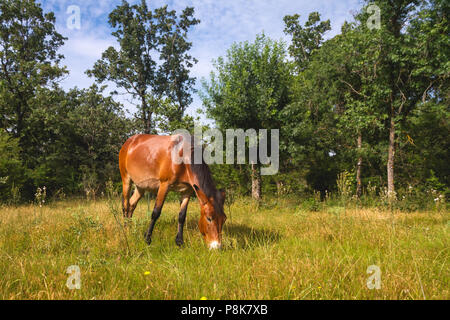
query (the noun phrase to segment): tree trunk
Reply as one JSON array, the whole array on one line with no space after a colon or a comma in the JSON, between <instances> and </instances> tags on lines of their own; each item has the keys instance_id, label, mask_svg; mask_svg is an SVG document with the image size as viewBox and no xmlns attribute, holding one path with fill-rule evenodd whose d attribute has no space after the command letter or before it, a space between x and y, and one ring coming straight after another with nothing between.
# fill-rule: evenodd
<instances>
[{"instance_id":1,"label":"tree trunk","mask_svg":"<svg viewBox=\"0 0 450 320\"><path fill-rule=\"evenodd\" d=\"M258 201L261 200L261 180L260 169L258 164L251 164L251 169L252 189L252 198Z\"/></svg>"},{"instance_id":2,"label":"tree trunk","mask_svg":"<svg viewBox=\"0 0 450 320\"><path fill-rule=\"evenodd\" d=\"M395 129L394 108L392 105L391 108L390 124L389 131L389 143L388 152L387 169L388 191L388 200L394 200L396 195L395 196L394 174L394 170L395 148Z\"/></svg>"},{"instance_id":3,"label":"tree trunk","mask_svg":"<svg viewBox=\"0 0 450 320\"><path fill-rule=\"evenodd\" d=\"M142 104L141 103L142 113L142 119L144 123L144 133L149 134L153 133L152 132L152 123L151 125L152 112L150 111L150 107L147 102L145 95L141 94L141 98Z\"/></svg>"},{"instance_id":4,"label":"tree trunk","mask_svg":"<svg viewBox=\"0 0 450 320\"><path fill-rule=\"evenodd\" d=\"M358 198L361 197L362 193L361 171L362 165L362 156L360 155L358 159L357 165L356 174L357 185L356 194ZM357 139L357 146L359 154L361 152L362 144L362 135L363 134L359 133Z\"/></svg>"},{"instance_id":5,"label":"tree trunk","mask_svg":"<svg viewBox=\"0 0 450 320\"><path fill-rule=\"evenodd\" d=\"M147 134L151 134L152 132L152 123L151 121L152 117L152 113L150 112L148 112L145 125L145 133Z\"/></svg>"}]
</instances>

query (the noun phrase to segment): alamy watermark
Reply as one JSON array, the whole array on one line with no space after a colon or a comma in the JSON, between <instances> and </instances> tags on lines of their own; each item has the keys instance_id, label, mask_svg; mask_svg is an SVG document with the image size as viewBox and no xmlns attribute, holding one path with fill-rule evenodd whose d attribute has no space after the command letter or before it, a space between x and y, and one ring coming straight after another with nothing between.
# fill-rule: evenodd
<instances>
[{"instance_id":1,"label":"alamy watermark","mask_svg":"<svg viewBox=\"0 0 450 320\"><path fill-rule=\"evenodd\" d=\"M81 10L79 6L75 5L71 5L66 9L66 14L67 14L71 15L67 18L66 23L66 25L68 29L73 30L75 29L80 30L81 28Z\"/></svg>"},{"instance_id":2,"label":"alamy watermark","mask_svg":"<svg viewBox=\"0 0 450 320\"><path fill-rule=\"evenodd\" d=\"M371 290L376 289L378 290L381 289L381 270L379 266L375 265L369 265L366 271L367 274L371 274L368 278L366 282L367 288Z\"/></svg>"},{"instance_id":3,"label":"alamy watermark","mask_svg":"<svg viewBox=\"0 0 450 320\"><path fill-rule=\"evenodd\" d=\"M81 271L79 266L77 265L72 265L67 268L66 273L70 275L69 276L66 282L66 285L68 289L72 290L77 289L77 290L81 289Z\"/></svg>"},{"instance_id":4,"label":"alamy watermark","mask_svg":"<svg viewBox=\"0 0 450 320\"><path fill-rule=\"evenodd\" d=\"M261 175L273 175L278 173L279 167L279 129L259 129L258 131L254 129L227 129L225 132L225 140L222 131L215 129L209 129L204 132L201 127L195 127L193 138L187 130L183 129L176 130L173 135L172 161L177 164L199 164L203 163L210 164L224 164L224 159L226 164L246 164L247 146L248 148L248 164L261 164ZM206 142L206 147L202 147L202 142ZM224 142L225 144L225 158L224 155ZM268 151L270 146L270 156ZM270 143L269 140L269 132L270 134ZM193 148L194 152L190 152Z\"/></svg>"},{"instance_id":5,"label":"alamy watermark","mask_svg":"<svg viewBox=\"0 0 450 320\"><path fill-rule=\"evenodd\" d=\"M367 6L366 10L369 15L370 13L370 15L366 23L366 26L371 30L375 29L379 30L381 27L381 10L377 5L373 4L372 4L368 6Z\"/></svg>"}]
</instances>

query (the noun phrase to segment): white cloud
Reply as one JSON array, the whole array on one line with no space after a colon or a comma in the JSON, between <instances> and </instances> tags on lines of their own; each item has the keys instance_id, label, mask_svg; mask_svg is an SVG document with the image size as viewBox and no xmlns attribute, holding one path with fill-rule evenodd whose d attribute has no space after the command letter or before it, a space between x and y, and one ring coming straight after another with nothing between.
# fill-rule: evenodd
<instances>
[{"instance_id":1,"label":"white cloud","mask_svg":"<svg viewBox=\"0 0 450 320\"><path fill-rule=\"evenodd\" d=\"M112 39L99 39L91 35L76 38L72 38L67 41L63 49L63 51L73 56L74 55L79 57L84 60L96 60L100 58L102 54L108 47L117 45Z\"/></svg>"},{"instance_id":2,"label":"white cloud","mask_svg":"<svg viewBox=\"0 0 450 320\"><path fill-rule=\"evenodd\" d=\"M287 39L283 32L284 26L283 19L285 15L299 13L303 23L311 11L318 11L323 19L330 19L332 24L332 31L328 33L328 38L340 32L340 27L345 20L352 20L352 12L362 7L362 0L317 0L313 1L307 0L228 0L224 1L214 0L175 0L171 1L153 0L148 2L151 8L159 7L168 3L169 9L175 9L178 13L187 6L193 6L195 10L195 16L202 22L194 28L189 36L193 44L192 55L200 61L192 70L192 75L198 78L197 88L200 88L200 78L207 77L212 69L212 60L224 55L233 42L238 42L248 40L252 41L258 33L264 31L267 36L276 39ZM62 50L66 57L65 61L71 73L68 79L64 81L64 87L88 87L94 81L83 74L87 69L91 68L95 61L101 57L101 53L109 46L116 45L107 21L109 12L113 10L120 1L94 0L85 1L79 0L43 0L42 5L45 11L54 11L57 19L57 30L69 38ZM81 10L81 30L67 30L66 25L67 14L66 10L69 5L79 5ZM188 112L191 114L202 105L198 97L194 97L194 102ZM135 0L129 2L139 2Z\"/></svg>"}]
</instances>

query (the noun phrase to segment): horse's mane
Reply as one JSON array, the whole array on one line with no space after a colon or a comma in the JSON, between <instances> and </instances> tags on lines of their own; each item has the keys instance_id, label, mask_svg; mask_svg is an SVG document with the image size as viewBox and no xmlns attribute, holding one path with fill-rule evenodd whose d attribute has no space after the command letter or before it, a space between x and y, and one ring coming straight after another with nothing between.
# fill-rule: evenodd
<instances>
[{"instance_id":1,"label":"horse's mane","mask_svg":"<svg viewBox=\"0 0 450 320\"><path fill-rule=\"evenodd\" d=\"M217 190L214 181L213 181L211 172L208 166L204 161L202 156L202 163L196 165L193 160L191 163L191 169L193 173L198 181L200 189L205 193L207 197L216 197ZM191 160L195 159L194 158L194 147L192 147L191 152Z\"/></svg>"},{"instance_id":2,"label":"horse's mane","mask_svg":"<svg viewBox=\"0 0 450 320\"><path fill-rule=\"evenodd\" d=\"M208 166L204 161L203 157L201 157L201 163L195 163L195 150L199 148L201 153L203 156L203 146L196 143L196 139L191 135L188 139L185 135L181 134L179 135L174 135L172 139L175 144L182 143L182 148L187 151L190 147L190 152L187 157L184 158L185 164L189 164L191 171L194 176L198 186L208 198L213 197L215 200L217 196L217 190L211 174L211 172Z\"/></svg>"}]
</instances>

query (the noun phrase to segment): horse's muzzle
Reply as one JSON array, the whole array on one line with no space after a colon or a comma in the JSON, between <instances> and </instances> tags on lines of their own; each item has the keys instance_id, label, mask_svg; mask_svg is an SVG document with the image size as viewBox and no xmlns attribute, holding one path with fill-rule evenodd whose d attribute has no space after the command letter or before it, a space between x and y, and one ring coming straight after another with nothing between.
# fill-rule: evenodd
<instances>
[{"instance_id":1,"label":"horse's muzzle","mask_svg":"<svg viewBox=\"0 0 450 320\"><path fill-rule=\"evenodd\" d=\"M210 242L208 246L210 250L216 249L220 249L221 248L221 244L217 241L213 241L211 242Z\"/></svg>"}]
</instances>

